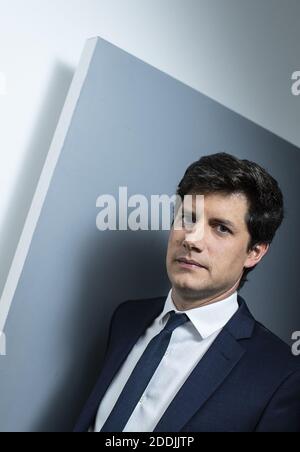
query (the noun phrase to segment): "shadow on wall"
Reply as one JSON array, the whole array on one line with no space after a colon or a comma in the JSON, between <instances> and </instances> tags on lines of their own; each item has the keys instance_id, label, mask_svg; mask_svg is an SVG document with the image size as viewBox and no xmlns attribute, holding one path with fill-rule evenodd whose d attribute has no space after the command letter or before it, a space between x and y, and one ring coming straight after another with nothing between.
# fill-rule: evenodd
<instances>
[{"instance_id":1,"label":"shadow on wall","mask_svg":"<svg viewBox=\"0 0 300 452\"><path fill-rule=\"evenodd\" d=\"M59 61L54 64L53 71L47 94L38 116L38 120L27 150L25 154L24 163L11 198L10 205L5 216L6 219L0 231L0 247L1 251L0 272L0 294L2 294L6 280L19 239L21 235L24 225L34 194L41 172L49 150L52 140L69 88L71 84L75 69Z\"/></svg>"},{"instance_id":2,"label":"shadow on wall","mask_svg":"<svg viewBox=\"0 0 300 452\"><path fill-rule=\"evenodd\" d=\"M144 298L145 293L151 294L147 298L168 295L169 285L165 263L168 237L158 232L107 231L105 240L87 238L80 247L77 274L73 280L77 282L76 295L73 303L72 322L69 318L60 320L64 327L56 332L56 342L64 346L59 352L65 356L64 369L53 369L60 377L56 383L55 389L47 394L48 400L44 401L43 407L30 430L37 432L68 432L72 431L80 413L98 377L102 367L108 334L108 328L113 312L117 306L126 300ZM66 416L66 404L68 408L69 416ZM107 327L103 329L103 318Z\"/></svg>"}]
</instances>

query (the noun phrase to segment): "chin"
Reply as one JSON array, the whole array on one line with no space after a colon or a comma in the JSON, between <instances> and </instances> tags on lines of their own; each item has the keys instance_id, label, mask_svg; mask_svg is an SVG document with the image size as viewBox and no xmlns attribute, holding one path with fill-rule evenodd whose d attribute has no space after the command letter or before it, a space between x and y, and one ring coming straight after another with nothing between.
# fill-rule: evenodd
<instances>
[{"instance_id":1,"label":"chin","mask_svg":"<svg viewBox=\"0 0 300 452\"><path fill-rule=\"evenodd\" d=\"M201 286L203 282L204 284L205 279L202 275L202 279L198 273L198 275L190 273L186 272L188 273L178 273L174 274L174 278L173 279L179 283L177 284L189 285L187 286L194 287Z\"/></svg>"},{"instance_id":2,"label":"chin","mask_svg":"<svg viewBox=\"0 0 300 452\"><path fill-rule=\"evenodd\" d=\"M199 287L199 284L197 285L188 280L187 280L176 278L173 285L177 291L184 293L194 293L202 289L203 288Z\"/></svg>"}]
</instances>

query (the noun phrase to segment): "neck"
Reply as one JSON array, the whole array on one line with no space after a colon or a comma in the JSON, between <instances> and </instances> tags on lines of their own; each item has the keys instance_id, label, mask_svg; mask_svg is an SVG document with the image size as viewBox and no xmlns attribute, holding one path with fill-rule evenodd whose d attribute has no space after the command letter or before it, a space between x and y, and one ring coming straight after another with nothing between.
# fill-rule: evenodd
<instances>
[{"instance_id":1,"label":"neck","mask_svg":"<svg viewBox=\"0 0 300 452\"><path fill-rule=\"evenodd\" d=\"M206 297L202 298L188 298L186 297L173 287L172 288L172 294L171 292L172 299L176 307L180 311L186 311L192 309L209 305L223 300L227 298L234 293L237 289L239 281L233 285L231 288L216 295Z\"/></svg>"}]
</instances>

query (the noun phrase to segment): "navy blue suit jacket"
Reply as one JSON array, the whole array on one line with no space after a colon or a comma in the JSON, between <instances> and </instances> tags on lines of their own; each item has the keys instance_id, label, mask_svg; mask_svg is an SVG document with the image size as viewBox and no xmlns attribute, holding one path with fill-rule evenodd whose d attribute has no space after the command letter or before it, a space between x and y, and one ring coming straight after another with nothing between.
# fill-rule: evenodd
<instances>
[{"instance_id":1,"label":"navy blue suit jacket","mask_svg":"<svg viewBox=\"0 0 300 452\"><path fill-rule=\"evenodd\" d=\"M239 309L223 329L209 350L200 361L173 400L156 426L154 432L300 432L300 360L292 355L291 349L283 342L253 318L243 298L238 295ZM104 363L100 377L75 427L75 432L86 432L93 423L102 399L114 377L138 339L162 311L166 300L165 296L159 298L139 300L130 300L123 303L117 308L112 317Z\"/></svg>"}]
</instances>

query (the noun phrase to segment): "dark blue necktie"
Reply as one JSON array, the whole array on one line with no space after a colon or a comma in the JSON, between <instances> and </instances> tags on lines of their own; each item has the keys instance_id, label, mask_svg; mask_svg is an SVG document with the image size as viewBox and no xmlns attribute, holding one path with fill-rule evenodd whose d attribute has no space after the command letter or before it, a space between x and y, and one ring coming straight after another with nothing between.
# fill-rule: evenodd
<instances>
[{"instance_id":1,"label":"dark blue necktie","mask_svg":"<svg viewBox=\"0 0 300 452\"><path fill-rule=\"evenodd\" d=\"M169 319L163 330L150 341L144 352L136 365L122 391L113 409L100 432L122 432L133 412L161 361L164 356L169 344L172 334L175 329L189 320L186 314L178 314L171 310Z\"/></svg>"}]
</instances>

